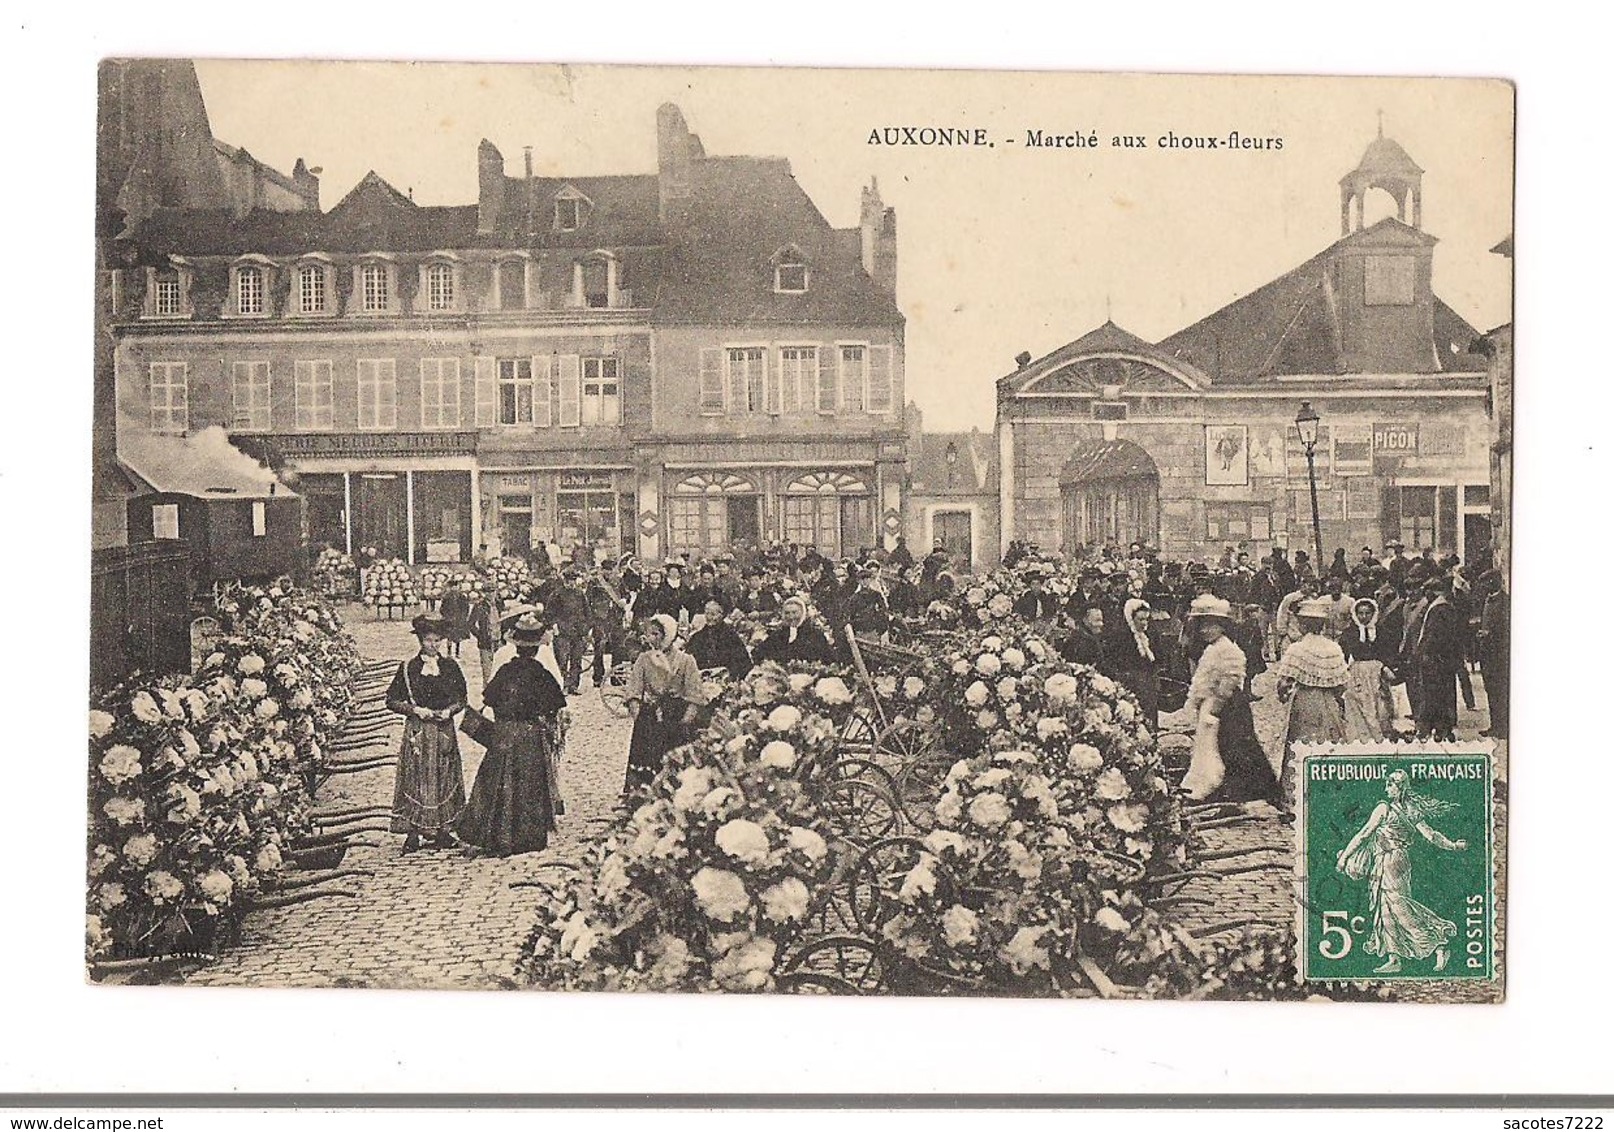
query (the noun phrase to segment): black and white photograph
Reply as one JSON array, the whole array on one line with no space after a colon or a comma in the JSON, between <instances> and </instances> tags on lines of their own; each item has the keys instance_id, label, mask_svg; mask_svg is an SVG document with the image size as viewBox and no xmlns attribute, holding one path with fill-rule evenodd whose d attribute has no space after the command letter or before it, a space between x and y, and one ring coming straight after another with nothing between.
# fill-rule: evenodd
<instances>
[{"instance_id":1,"label":"black and white photograph","mask_svg":"<svg viewBox=\"0 0 1614 1132\"><path fill-rule=\"evenodd\" d=\"M1504 999L1512 510L1513 88L1504 80L646 67L114 58L98 70L86 974L98 987L454 989L1133 1000L1498 1003ZM1398 784L1373 823L1308 831L1302 788L1327 782L1330 751ZM1440 833L1444 789L1425 769L1462 765L1491 776L1478 836ZM1487 882L1454 911L1440 894L1457 865Z\"/></svg>"}]
</instances>

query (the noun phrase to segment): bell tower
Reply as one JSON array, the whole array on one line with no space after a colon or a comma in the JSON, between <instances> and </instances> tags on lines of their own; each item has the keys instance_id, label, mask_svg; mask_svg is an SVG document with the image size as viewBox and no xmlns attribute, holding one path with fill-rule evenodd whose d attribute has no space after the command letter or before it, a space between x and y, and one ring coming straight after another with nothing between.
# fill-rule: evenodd
<instances>
[{"instance_id":1,"label":"bell tower","mask_svg":"<svg viewBox=\"0 0 1614 1132\"><path fill-rule=\"evenodd\" d=\"M1370 189L1383 189L1397 202L1397 219L1421 231L1421 180L1423 171L1397 142L1384 136L1382 110L1379 115L1378 134L1365 151L1359 165L1340 180L1341 235L1346 236L1364 227L1364 200Z\"/></svg>"}]
</instances>

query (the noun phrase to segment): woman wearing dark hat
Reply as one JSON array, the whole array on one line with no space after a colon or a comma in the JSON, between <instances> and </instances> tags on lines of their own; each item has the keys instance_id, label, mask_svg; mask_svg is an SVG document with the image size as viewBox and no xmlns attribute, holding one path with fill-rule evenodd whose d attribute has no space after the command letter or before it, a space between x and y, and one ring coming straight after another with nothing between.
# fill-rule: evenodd
<instances>
[{"instance_id":1,"label":"woman wearing dark hat","mask_svg":"<svg viewBox=\"0 0 1614 1132\"><path fill-rule=\"evenodd\" d=\"M451 828L466 803L463 771L453 719L467 705L467 687L463 673L455 661L440 655L449 630L443 618L427 614L414 618L413 627L420 644L419 654L401 664L385 696L388 709L406 717L397 769L391 832L406 833L404 853L415 852L424 838L440 849L454 845Z\"/></svg>"},{"instance_id":2,"label":"woman wearing dark hat","mask_svg":"<svg viewBox=\"0 0 1614 1132\"><path fill-rule=\"evenodd\" d=\"M567 698L552 673L536 657L553 625L529 614L516 621L509 634L517 655L499 668L483 692L483 704L494 713L493 729L467 805L456 824L456 831L472 853L506 856L545 849L558 812L554 768L558 760L561 724Z\"/></svg>"},{"instance_id":3,"label":"woman wearing dark hat","mask_svg":"<svg viewBox=\"0 0 1614 1132\"><path fill-rule=\"evenodd\" d=\"M664 612L650 617L644 628L645 650L636 658L626 686L626 701L633 724L624 789L625 797L644 789L661 769L667 752L689 740L697 709L707 701L695 659L677 647L678 622Z\"/></svg>"},{"instance_id":4,"label":"woman wearing dark hat","mask_svg":"<svg viewBox=\"0 0 1614 1132\"><path fill-rule=\"evenodd\" d=\"M1186 702L1196 721L1191 764L1182 786L1194 800L1243 801L1262 799L1281 805L1282 798L1275 773L1257 737L1246 688L1247 658L1229 636L1232 620L1230 603L1211 594L1194 598L1188 613L1188 623L1206 643L1195 668Z\"/></svg>"}]
</instances>

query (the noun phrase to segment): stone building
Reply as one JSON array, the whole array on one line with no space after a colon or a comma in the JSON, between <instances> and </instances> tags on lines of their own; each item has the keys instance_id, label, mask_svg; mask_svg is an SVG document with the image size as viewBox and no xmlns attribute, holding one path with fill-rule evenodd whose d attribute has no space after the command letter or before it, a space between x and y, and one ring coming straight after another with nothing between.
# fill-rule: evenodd
<instances>
[{"instance_id":1,"label":"stone building","mask_svg":"<svg viewBox=\"0 0 1614 1132\"><path fill-rule=\"evenodd\" d=\"M992 435L976 429L954 432L924 432L922 412L912 403L907 408L909 431L905 532L910 550L920 559L938 540L958 568L977 573L989 572L1000 559L999 547L996 451Z\"/></svg>"},{"instance_id":2,"label":"stone building","mask_svg":"<svg viewBox=\"0 0 1614 1132\"><path fill-rule=\"evenodd\" d=\"M655 173L551 178L507 173L503 155L487 140L477 150L478 201L458 206L420 206L372 172L328 212L159 208L136 231L115 287L119 419L133 427L184 433L216 424L290 476L308 502L310 543L374 550L418 563L527 551L542 539L595 556L634 551L650 559L780 539L841 553L900 533L903 445L902 319L895 303L895 219L872 184L864 192L860 227L832 229L778 158L709 157L674 105L657 112L658 161Z\"/></svg>"},{"instance_id":3,"label":"stone building","mask_svg":"<svg viewBox=\"0 0 1614 1132\"><path fill-rule=\"evenodd\" d=\"M1105 544L1150 543L1170 557L1206 556L1243 544L1256 556L1275 546L1309 550L1314 544L1307 463L1294 418L1307 403L1322 417L1315 457L1322 544L1326 550L1380 548L1390 539L1474 558L1488 552L1492 539L1484 360L1469 351L1478 333L1434 293L1434 237L1422 229L1421 170L1397 143L1380 135L1340 183L1341 238L1307 262L1159 342L1148 343L1110 322L1038 360L1026 359L996 386L1001 543L1018 538L1069 551ZM1385 192L1396 201L1396 215L1364 226L1363 201L1370 192Z\"/></svg>"}]
</instances>

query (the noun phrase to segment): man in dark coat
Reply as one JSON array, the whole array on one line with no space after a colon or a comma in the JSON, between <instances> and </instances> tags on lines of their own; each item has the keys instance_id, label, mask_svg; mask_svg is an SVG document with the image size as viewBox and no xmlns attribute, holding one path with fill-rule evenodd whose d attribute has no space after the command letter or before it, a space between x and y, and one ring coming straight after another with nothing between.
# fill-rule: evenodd
<instances>
[{"instance_id":1,"label":"man in dark coat","mask_svg":"<svg viewBox=\"0 0 1614 1132\"><path fill-rule=\"evenodd\" d=\"M739 608L746 591L745 583L733 559L724 556L717 559L715 565L715 579L713 587L714 596L729 610Z\"/></svg>"},{"instance_id":2,"label":"man in dark coat","mask_svg":"<svg viewBox=\"0 0 1614 1132\"><path fill-rule=\"evenodd\" d=\"M905 570L888 562L885 572L885 586L888 607L894 616L905 618L919 617L924 611L918 588L907 576Z\"/></svg>"},{"instance_id":3,"label":"man in dark coat","mask_svg":"<svg viewBox=\"0 0 1614 1132\"><path fill-rule=\"evenodd\" d=\"M1450 580L1441 576L1427 583L1425 589L1429 599L1411 652L1418 678L1419 694L1415 718L1419 736L1438 739L1454 739L1457 719L1457 674L1463 662L1463 641L1464 627L1458 608L1450 601Z\"/></svg>"},{"instance_id":4,"label":"man in dark coat","mask_svg":"<svg viewBox=\"0 0 1614 1132\"><path fill-rule=\"evenodd\" d=\"M1082 609L1075 629L1057 645L1057 651L1067 660L1073 663L1090 665L1096 668L1102 668L1104 664L1104 652L1105 612L1101 605L1091 602Z\"/></svg>"},{"instance_id":5,"label":"man in dark coat","mask_svg":"<svg viewBox=\"0 0 1614 1132\"><path fill-rule=\"evenodd\" d=\"M907 548L905 537L898 535L895 541L895 545L888 557L887 564L894 567L900 571L905 572L913 567L915 561L912 554Z\"/></svg>"},{"instance_id":6,"label":"man in dark coat","mask_svg":"<svg viewBox=\"0 0 1614 1132\"><path fill-rule=\"evenodd\" d=\"M1045 574L1039 570L1029 574L1027 578L1027 589L1015 600L1014 611L1016 615L1029 622L1051 622L1057 618L1059 610L1059 601L1045 589Z\"/></svg>"},{"instance_id":7,"label":"man in dark coat","mask_svg":"<svg viewBox=\"0 0 1614 1132\"><path fill-rule=\"evenodd\" d=\"M826 562L821 558L816 560L810 568L804 565L803 578L813 603L825 620L837 634L841 626L845 625L843 603L846 594L841 584L833 575Z\"/></svg>"},{"instance_id":8,"label":"man in dark coat","mask_svg":"<svg viewBox=\"0 0 1614 1132\"><path fill-rule=\"evenodd\" d=\"M440 603L439 614L448 624L448 647L450 656L459 657L462 640L471 635L469 626L471 606L470 598L463 590L458 578L450 578L447 583Z\"/></svg>"},{"instance_id":9,"label":"man in dark coat","mask_svg":"<svg viewBox=\"0 0 1614 1132\"><path fill-rule=\"evenodd\" d=\"M592 677L596 688L603 683L605 672L605 658L608 654L614 661L622 659L625 652L626 637L623 625L627 596L622 593L619 573L614 564L608 562L599 576L592 578L584 588L585 604L593 642Z\"/></svg>"},{"instance_id":10,"label":"man in dark coat","mask_svg":"<svg viewBox=\"0 0 1614 1132\"><path fill-rule=\"evenodd\" d=\"M781 600L777 587L770 582L768 573L762 566L756 566L747 571L744 585L738 603L739 608L750 614L766 614L776 612L779 608Z\"/></svg>"},{"instance_id":11,"label":"man in dark coat","mask_svg":"<svg viewBox=\"0 0 1614 1132\"><path fill-rule=\"evenodd\" d=\"M703 609L704 625L690 636L685 648L701 669L724 668L732 681L742 680L752 668L753 662L745 643L738 633L724 618L724 608L715 599L708 602Z\"/></svg>"},{"instance_id":12,"label":"man in dark coat","mask_svg":"<svg viewBox=\"0 0 1614 1132\"><path fill-rule=\"evenodd\" d=\"M1510 599L1500 574L1493 569L1482 576L1482 592L1486 593L1476 643L1476 650L1489 708L1489 726L1482 734L1493 738L1506 739L1509 731L1510 653Z\"/></svg>"},{"instance_id":13,"label":"man in dark coat","mask_svg":"<svg viewBox=\"0 0 1614 1132\"><path fill-rule=\"evenodd\" d=\"M561 670L565 694L576 695L580 689L582 655L586 648L592 627L585 593L579 584L580 576L575 567L568 567L563 574L555 576L539 590L539 600L543 604L544 618L557 626L553 646L557 665Z\"/></svg>"},{"instance_id":14,"label":"man in dark coat","mask_svg":"<svg viewBox=\"0 0 1614 1132\"><path fill-rule=\"evenodd\" d=\"M878 570L877 566L870 564L851 568L855 571L856 587L847 597L845 610L847 621L857 636L878 639L883 639L890 627L890 611L886 598L872 586Z\"/></svg>"}]
</instances>

